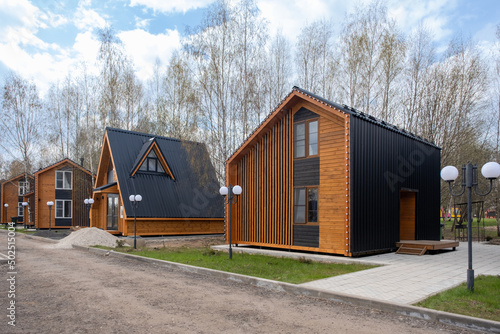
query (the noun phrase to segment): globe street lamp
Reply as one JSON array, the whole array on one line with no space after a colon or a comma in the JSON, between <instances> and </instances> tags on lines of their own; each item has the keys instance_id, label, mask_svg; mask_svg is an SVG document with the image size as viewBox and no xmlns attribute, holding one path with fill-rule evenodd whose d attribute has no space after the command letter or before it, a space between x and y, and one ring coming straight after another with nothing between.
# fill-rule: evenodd
<instances>
[{"instance_id":1,"label":"globe street lamp","mask_svg":"<svg viewBox=\"0 0 500 334\"><path fill-rule=\"evenodd\" d=\"M8 221L8 215L7 213L9 205L10 204L6 203L4 204L5 210L6 221L7 219ZM6 224L8 223L6 222L5 222Z\"/></svg>"},{"instance_id":2,"label":"globe street lamp","mask_svg":"<svg viewBox=\"0 0 500 334\"><path fill-rule=\"evenodd\" d=\"M135 195L131 195L129 196L129 200L131 203L133 209L134 219L134 249L136 249L136 209L137 209L139 204L142 200L142 196L139 194Z\"/></svg>"},{"instance_id":3,"label":"globe street lamp","mask_svg":"<svg viewBox=\"0 0 500 334\"><path fill-rule=\"evenodd\" d=\"M230 183L229 187L224 187L226 186L221 187L219 191L222 196L227 196L227 200L225 200L224 204L229 206L229 217L228 228L229 240L228 238L229 246L229 259L232 259L232 255L231 232L231 224L232 216L231 212L232 204L236 204L238 199L238 197L242 192L242 187L238 185L237 185L233 187ZM235 198L233 194L237 196Z\"/></svg>"},{"instance_id":4,"label":"globe street lamp","mask_svg":"<svg viewBox=\"0 0 500 334\"><path fill-rule=\"evenodd\" d=\"M52 207L54 204L54 202L53 201L49 201L48 200L47 205L49 209L49 231L51 231L51 211Z\"/></svg>"},{"instance_id":5,"label":"globe street lamp","mask_svg":"<svg viewBox=\"0 0 500 334\"><path fill-rule=\"evenodd\" d=\"M90 227L90 213L91 207L94 202L95 201L91 198L87 199L85 199L84 202L88 211L88 227Z\"/></svg>"},{"instance_id":6,"label":"globe street lamp","mask_svg":"<svg viewBox=\"0 0 500 334\"><path fill-rule=\"evenodd\" d=\"M491 192L493 180L500 176L500 165L496 162L489 162L482 166L481 172L484 177L489 180L489 190L483 194L477 190L478 182L477 171L478 167L469 162L468 164L462 166L462 178L461 191L458 193L454 193L452 184L457 178L459 174L458 169L453 166L446 166L441 171L441 178L448 183L449 191L452 196L461 196L467 188L467 196L468 238L468 259L467 282L467 289L474 292L474 271L472 267L472 188L478 196L486 196Z\"/></svg>"},{"instance_id":7,"label":"globe street lamp","mask_svg":"<svg viewBox=\"0 0 500 334\"><path fill-rule=\"evenodd\" d=\"M27 228L27 221L28 217L26 207L27 209L28 203L26 202L22 202L22 203L24 214L23 220L24 228Z\"/></svg>"}]
</instances>

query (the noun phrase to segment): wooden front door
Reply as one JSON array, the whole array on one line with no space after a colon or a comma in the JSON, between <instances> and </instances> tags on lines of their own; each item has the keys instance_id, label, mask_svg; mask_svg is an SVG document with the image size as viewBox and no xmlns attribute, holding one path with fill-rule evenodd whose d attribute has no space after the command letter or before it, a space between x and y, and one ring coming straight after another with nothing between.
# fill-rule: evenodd
<instances>
[{"instance_id":1,"label":"wooden front door","mask_svg":"<svg viewBox=\"0 0 500 334\"><path fill-rule=\"evenodd\" d=\"M415 224L416 192L405 191L401 191L400 194L400 240L415 240Z\"/></svg>"},{"instance_id":2,"label":"wooden front door","mask_svg":"<svg viewBox=\"0 0 500 334\"><path fill-rule=\"evenodd\" d=\"M107 230L118 230L119 205L118 194L108 194L107 197Z\"/></svg>"}]
</instances>

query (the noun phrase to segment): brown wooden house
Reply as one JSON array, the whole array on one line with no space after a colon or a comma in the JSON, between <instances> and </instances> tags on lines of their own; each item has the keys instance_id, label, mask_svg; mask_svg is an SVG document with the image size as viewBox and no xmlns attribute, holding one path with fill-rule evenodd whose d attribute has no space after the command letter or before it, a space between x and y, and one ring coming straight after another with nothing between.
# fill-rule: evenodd
<instances>
[{"instance_id":1,"label":"brown wooden house","mask_svg":"<svg viewBox=\"0 0 500 334\"><path fill-rule=\"evenodd\" d=\"M168 235L211 234L224 232L223 203L218 193L219 183L204 144L119 129L106 128L93 195L94 202L91 214L92 226L104 229L113 234L134 235L134 210L128 196L140 194L143 198L135 212L137 220L137 235Z\"/></svg>"},{"instance_id":2,"label":"brown wooden house","mask_svg":"<svg viewBox=\"0 0 500 334\"><path fill-rule=\"evenodd\" d=\"M13 219L19 223L22 223L25 215L25 210L21 204L24 200L23 196L28 193L33 189L33 176L29 175L23 173L3 182L1 185L1 222L6 223L11 222ZM9 204L6 209L5 204Z\"/></svg>"},{"instance_id":3,"label":"brown wooden house","mask_svg":"<svg viewBox=\"0 0 500 334\"><path fill-rule=\"evenodd\" d=\"M235 152L226 162L226 184L241 185L243 191L232 211L232 232L231 239L234 243L355 256L369 253L394 250L399 240L439 240L440 166L440 148L424 139L344 105L333 103L295 86L292 91Z\"/></svg>"},{"instance_id":4,"label":"brown wooden house","mask_svg":"<svg viewBox=\"0 0 500 334\"><path fill-rule=\"evenodd\" d=\"M54 204L51 210L51 214L50 228L69 228L72 226L88 226L88 212L83 201L87 198L91 198L92 192L93 176L91 172L69 159L64 159L54 164L39 170L34 173L34 194L27 194L26 198L31 208L34 201L34 222L36 228L41 229L49 228L49 209L46 202L52 201Z\"/></svg>"}]
</instances>

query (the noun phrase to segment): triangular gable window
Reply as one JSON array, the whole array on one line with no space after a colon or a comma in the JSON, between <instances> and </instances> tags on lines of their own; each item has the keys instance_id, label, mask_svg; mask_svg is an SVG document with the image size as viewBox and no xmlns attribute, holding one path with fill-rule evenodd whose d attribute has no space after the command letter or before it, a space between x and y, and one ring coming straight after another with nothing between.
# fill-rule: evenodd
<instances>
[{"instance_id":1,"label":"triangular gable window","mask_svg":"<svg viewBox=\"0 0 500 334\"><path fill-rule=\"evenodd\" d=\"M175 179L169 167L164 158L161 154L156 142L153 142L147 151L147 154L141 159L140 166L132 173L132 177L135 173L140 172L154 173L165 174L174 180Z\"/></svg>"},{"instance_id":2,"label":"triangular gable window","mask_svg":"<svg viewBox=\"0 0 500 334\"><path fill-rule=\"evenodd\" d=\"M165 171L161 165L161 164L154 150L151 150L149 154L148 154L146 158L141 165L139 169L141 171L156 172L161 173L165 173Z\"/></svg>"}]
</instances>

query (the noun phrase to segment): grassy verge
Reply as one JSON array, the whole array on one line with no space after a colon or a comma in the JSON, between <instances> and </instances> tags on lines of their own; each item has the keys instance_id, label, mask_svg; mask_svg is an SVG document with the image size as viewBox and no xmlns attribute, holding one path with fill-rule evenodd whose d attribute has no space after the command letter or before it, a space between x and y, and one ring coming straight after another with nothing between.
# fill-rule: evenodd
<instances>
[{"instance_id":1,"label":"grassy verge","mask_svg":"<svg viewBox=\"0 0 500 334\"><path fill-rule=\"evenodd\" d=\"M484 218L484 226L486 229L484 232L485 240L500 239L500 238L497 234L496 228L490 228L492 227L496 227L496 219L490 218ZM453 240L455 236L454 232L451 229L453 222L453 218L445 223L444 231L443 231L445 239ZM477 230L478 224L477 219L474 219L472 224L473 232L473 238L477 238L478 231ZM482 220L480 224L480 228L482 231ZM443 223L443 219L441 219L441 223ZM479 234L482 235L482 232Z\"/></svg>"},{"instance_id":2,"label":"grassy verge","mask_svg":"<svg viewBox=\"0 0 500 334\"><path fill-rule=\"evenodd\" d=\"M356 264L334 264L313 262L304 258L298 259L278 258L260 255L241 254L239 253L233 254L233 259L229 261L227 253L215 251L209 248L191 248L183 247L175 249L171 249L167 248L136 250L126 247L117 247L114 251L125 252L131 254L207 268L268 279L297 284L343 274L369 269L376 266Z\"/></svg>"},{"instance_id":3,"label":"grassy verge","mask_svg":"<svg viewBox=\"0 0 500 334\"><path fill-rule=\"evenodd\" d=\"M16 228L15 232L18 233L29 234L33 234L36 232L32 231L28 231L27 229L23 228ZM7 230L8 230L8 226L5 224L1 224L0 227L0 229Z\"/></svg>"},{"instance_id":4,"label":"grassy verge","mask_svg":"<svg viewBox=\"0 0 500 334\"><path fill-rule=\"evenodd\" d=\"M500 276L478 276L475 280L475 292L467 291L466 282L457 287L438 294L416 304L418 306L443 311L496 321L500 321Z\"/></svg>"}]
</instances>

